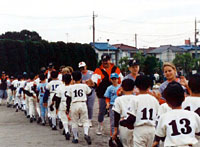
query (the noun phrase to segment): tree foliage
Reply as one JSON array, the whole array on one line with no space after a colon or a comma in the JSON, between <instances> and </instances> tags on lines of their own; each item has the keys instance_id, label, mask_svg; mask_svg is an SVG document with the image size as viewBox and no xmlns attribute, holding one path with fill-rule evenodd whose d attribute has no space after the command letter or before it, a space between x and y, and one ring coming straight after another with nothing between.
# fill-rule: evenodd
<instances>
[{"instance_id":1,"label":"tree foliage","mask_svg":"<svg viewBox=\"0 0 200 147\"><path fill-rule=\"evenodd\" d=\"M92 47L88 44L72 43L65 44L64 42L50 42L43 40L38 40L40 38L38 34L33 32L30 35L29 39L21 37L21 39L19 34L24 34L28 34L29 31L24 30L19 33L15 32L8 32L0 36L1 37L0 42L0 71L4 70L8 73L16 74L14 73L20 73L24 71L38 73L41 67L47 67L49 62L53 62L57 70L61 65L72 66L76 71L78 68L78 63L81 61L85 61L89 69L94 70L97 63L96 54ZM34 38L39 41L33 41ZM4 39L1 39L3 35ZM21 35L26 36L28 35Z\"/></svg>"},{"instance_id":2,"label":"tree foliage","mask_svg":"<svg viewBox=\"0 0 200 147\"><path fill-rule=\"evenodd\" d=\"M192 71L191 70L195 68L195 60L190 53L185 53L183 54L176 54L175 59L174 58L173 62L177 68L179 70L183 70L183 71L186 75L190 75L188 74Z\"/></svg>"}]
</instances>

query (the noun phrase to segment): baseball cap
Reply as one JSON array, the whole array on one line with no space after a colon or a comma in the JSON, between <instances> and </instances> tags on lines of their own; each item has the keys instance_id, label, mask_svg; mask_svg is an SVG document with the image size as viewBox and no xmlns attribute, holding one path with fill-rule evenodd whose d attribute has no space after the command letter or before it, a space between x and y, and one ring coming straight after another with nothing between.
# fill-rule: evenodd
<instances>
[{"instance_id":1,"label":"baseball cap","mask_svg":"<svg viewBox=\"0 0 200 147\"><path fill-rule=\"evenodd\" d=\"M2 71L2 74L5 74L5 71Z\"/></svg>"},{"instance_id":2,"label":"baseball cap","mask_svg":"<svg viewBox=\"0 0 200 147\"><path fill-rule=\"evenodd\" d=\"M53 63L49 63L49 68L52 68L53 67Z\"/></svg>"},{"instance_id":3,"label":"baseball cap","mask_svg":"<svg viewBox=\"0 0 200 147\"><path fill-rule=\"evenodd\" d=\"M139 61L134 59L135 60L131 60L130 59L129 64L130 67L135 65L139 65Z\"/></svg>"},{"instance_id":4,"label":"baseball cap","mask_svg":"<svg viewBox=\"0 0 200 147\"><path fill-rule=\"evenodd\" d=\"M116 73L112 73L110 76L111 80L113 78L119 78L118 74Z\"/></svg>"},{"instance_id":5,"label":"baseball cap","mask_svg":"<svg viewBox=\"0 0 200 147\"><path fill-rule=\"evenodd\" d=\"M80 68L86 66L86 63L82 61L83 62L79 62L78 67Z\"/></svg>"},{"instance_id":6,"label":"baseball cap","mask_svg":"<svg viewBox=\"0 0 200 147\"><path fill-rule=\"evenodd\" d=\"M101 56L101 60L104 61L110 60L110 58L109 54L104 54Z\"/></svg>"}]
</instances>

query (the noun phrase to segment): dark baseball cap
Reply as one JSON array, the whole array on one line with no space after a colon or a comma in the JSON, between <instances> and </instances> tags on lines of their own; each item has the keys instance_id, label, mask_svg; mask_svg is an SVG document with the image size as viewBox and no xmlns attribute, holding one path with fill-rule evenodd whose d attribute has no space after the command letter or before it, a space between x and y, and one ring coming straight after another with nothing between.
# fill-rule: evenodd
<instances>
[{"instance_id":1,"label":"dark baseball cap","mask_svg":"<svg viewBox=\"0 0 200 147\"><path fill-rule=\"evenodd\" d=\"M130 68L132 66L139 65L139 61L134 59L135 60L130 60L129 63Z\"/></svg>"},{"instance_id":2,"label":"dark baseball cap","mask_svg":"<svg viewBox=\"0 0 200 147\"><path fill-rule=\"evenodd\" d=\"M52 68L53 67L53 63L49 63L49 68Z\"/></svg>"},{"instance_id":3,"label":"dark baseball cap","mask_svg":"<svg viewBox=\"0 0 200 147\"><path fill-rule=\"evenodd\" d=\"M104 54L101 56L101 60L104 61L110 60L110 58L109 54Z\"/></svg>"}]
</instances>

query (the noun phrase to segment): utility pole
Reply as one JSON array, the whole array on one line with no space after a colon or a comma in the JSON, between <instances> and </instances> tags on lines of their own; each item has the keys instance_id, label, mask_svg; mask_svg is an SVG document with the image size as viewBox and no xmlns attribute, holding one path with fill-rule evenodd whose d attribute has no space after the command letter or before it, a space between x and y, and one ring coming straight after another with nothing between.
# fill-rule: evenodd
<instances>
[{"instance_id":1,"label":"utility pole","mask_svg":"<svg viewBox=\"0 0 200 147\"><path fill-rule=\"evenodd\" d=\"M135 34L135 46L137 49L137 34Z\"/></svg>"},{"instance_id":2,"label":"utility pole","mask_svg":"<svg viewBox=\"0 0 200 147\"><path fill-rule=\"evenodd\" d=\"M198 55L197 54L197 45L196 47L197 43L197 26L196 17L195 19L195 33L194 37L195 41L194 39L195 51L195 56L196 60Z\"/></svg>"},{"instance_id":3,"label":"utility pole","mask_svg":"<svg viewBox=\"0 0 200 147\"><path fill-rule=\"evenodd\" d=\"M95 17L96 17L98 16L94 14L94 10L93 12L93 48L95 48Z\"/></svg>"}]
</instances>

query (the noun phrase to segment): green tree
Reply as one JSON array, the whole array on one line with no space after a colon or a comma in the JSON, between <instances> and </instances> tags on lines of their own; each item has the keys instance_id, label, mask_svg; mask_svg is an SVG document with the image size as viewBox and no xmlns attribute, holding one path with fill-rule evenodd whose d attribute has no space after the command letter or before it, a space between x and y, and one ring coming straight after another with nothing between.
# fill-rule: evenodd
<instances>
[{"instance_id":1,"label":"green tree","mask_svg":"<svg viewBox=\"0 0 200 147\"><path fill-rule=\"evenodd\" d=\"M119 60L120 68L121 71L125 76L128 71L128 70L127 66L128 68L129 58L128 57L124 57Z\"/></svg>"},{"instance_id":2,"label":"green tree","mask_svg":"<svg viewBox=\"0 0 200 147\"><path fill-rule=\"evenodd\" d=\"M182 54L176 54L175 59L174 58L173 62L177 68L178 70L182 70L183 69L184 74L189 75L189 73L190 73L193 68L194 70L195 64L195 59L193 59L192 55L189 53L186 53Z\"/></svg>"},{"instance_id":3,"label":"green tree","mask_svg":"<svg viewBox=\"0 0 200 147\"><path fill-rule=\"evenodd\" d=\"M160 69L160 64L158 63L160 63L158 59L154 56L147 56L145 57L144 66L144 73L148 75L152 75L153 74L157 71L157 73Z\"/></svg>"}]
</instances>

